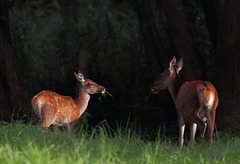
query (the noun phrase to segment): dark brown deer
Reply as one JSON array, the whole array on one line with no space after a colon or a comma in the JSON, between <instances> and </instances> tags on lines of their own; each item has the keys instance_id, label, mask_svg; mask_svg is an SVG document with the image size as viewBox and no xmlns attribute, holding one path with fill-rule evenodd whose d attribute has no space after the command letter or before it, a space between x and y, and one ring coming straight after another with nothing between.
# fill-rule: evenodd
<instances>
[{"instance_id":1,"label":"dark brown deer","mask_svg":"<svg viewBox=\"0 0 240 164\"><path fill-rule=\"evenodd\" d=\"M194 140L196 132L197 127L199 128L200 136L200 141L204 136L206 128L208 126L208 140L211 145L213 142L212 135L214 128L215 118L215 114L217 106L219 101L217 92L214 86L208 81L204 81L198 80L189 82L185 82L181 85L179 78L179 72L183 67L183 62L182 58L177 64L175 56L169 64L169 68L164 71L161 75L160 79L155 82L151 87L152 92L156 94L161 90L168 89L170 93L175 104L178 116L179 134L179 144L182 148L184 141L184 136L185 124L186 122L190 123L190 139Z\"/></svg>"},{"instance_id":2,"label":"dark brown deer","mask_svg":"<svg viewBox=\"0 0 240 164\"><path fill-rule=\"evenodd\" d=\"M32 104L33 110L36 115L40 120L40 125L45 127L49 127L52 123L57 131L58 126L66 126L68 127L68 131L70 134L74 133L75 125L75 124L83 113L84 113L88 105L88 103L90 99L90 94L95 94L100 93L104 94L106 89L102 86L99 85L92 81L93 80L87 79L85 80L83 75L80 70L77 75L74 71L74 73L78 82L78 93L75 101L70 96L63 96L56 93L52 91L46 90L43 91L39 93L32 98Z\"/></svg>"}]
</instances>

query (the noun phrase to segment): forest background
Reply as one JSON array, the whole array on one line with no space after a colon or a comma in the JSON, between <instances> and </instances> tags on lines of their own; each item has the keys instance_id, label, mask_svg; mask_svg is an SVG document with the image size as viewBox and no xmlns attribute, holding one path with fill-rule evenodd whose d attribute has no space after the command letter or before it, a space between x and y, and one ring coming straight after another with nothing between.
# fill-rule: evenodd
<instances>
[{"instance_id":1,"label":"forest background","mask_svg":"<svg viewBox=\"0 0 240 164\"><path fill-rule=\"evenodd\" d=\"M144 102L150 91L149 86L156 80L174 55L178 59L182 57L184 61L184 67L180 74L182 81L199 79L212 81L218 92L220 100L216 117L216 129L223 131L230 131L238 134L240 130L240 16L240 1L234 0L103 0L74 0L70 1L64 0L0 0L0 120L7 121L20 119L26 121L32 120L31 103L32 96L45 89L54 91L60 94L75 97L76 89L76 80L73 73L81 69L85 76L106 87L113 97L107 96L99 101L100 95L93 95L90 101L87 112L81 117L79 124L86 124L93 127L106 120L113 129L120 125L129 125L142 129L144 133L150 134L159 129L164 129L166 135L176 136L178 132L177 117L174 104L168 91L163 91Z\"/></svg>"}]
</instances>

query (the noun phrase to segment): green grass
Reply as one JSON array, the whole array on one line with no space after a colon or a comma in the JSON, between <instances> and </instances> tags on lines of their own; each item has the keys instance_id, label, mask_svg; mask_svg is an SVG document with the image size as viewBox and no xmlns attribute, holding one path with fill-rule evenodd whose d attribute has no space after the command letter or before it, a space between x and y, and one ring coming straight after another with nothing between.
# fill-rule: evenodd
<instances>
[{"instance_id":1,"label":"green grass","mask_svg":"<svg viewBox=\"0 0 240 164\"><path fill-rule=\"evenodd\" d=\"M240 138L236 137L231 137L225 134L219 134L214 136L214 144L210 147L205 141L201 144L197 144L193 142L188 142L188 144L181 149L178 147L176 142L166 138L159 138L154 141L143 140L136 132L129 130L122 130L120 129L110 135L106 133L106 128L100 126L92 130L92 133L87 133L80 129L73 135L69 135L65 129L55 132L49 129L44 133L39 132L36 126L17 123L11 124L0 124L0 163L9 164L48 164L54 163L61 164L65 163L78 164L129 164L155 164L164 163L169 164L174 163L202 163L206 164L221 163L240 163Z\"/></svg>"}]
</instances>

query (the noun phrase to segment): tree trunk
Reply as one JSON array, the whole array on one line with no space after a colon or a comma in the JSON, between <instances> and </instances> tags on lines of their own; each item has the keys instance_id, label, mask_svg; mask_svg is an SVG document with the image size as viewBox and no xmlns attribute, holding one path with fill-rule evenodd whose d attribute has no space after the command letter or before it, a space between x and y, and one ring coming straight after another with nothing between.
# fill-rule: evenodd
<instances>
[{"instance_id":1,"label":"tree trunk","mask_svg":"<svg viewBox=\"0 0 240 164\"><path fill-rule=\"evenodd\" d=\"M10 7L7 0L2 0L0 3L1 8L0 13L0 55L1 53L0 60L0 87L1 91L0 92L1 103L0 104L1 115L2 115L1 119L7 121L18 118L19 119L28 119L24 116L30 115L30 101L27 92L26 88L24 88L23 82L19 73L19 69L17 65L17 58L12 44L10 32L8 10Z\"/></svg>"},{"instance_id":2,"label":"tree trunk","mask_svg":"<svg viewBox=\"0 0 240 164\"><path fill-rule=\"evenodd\" d=\"M147 58L148 62L151 67L152 75L153 79L157 79L157 78L164 69L162 62L163 63L167 63L170 58L167 57L165 53L164 49L162 45L157 31L152 12L150 4L150 2L146 0L136 0L136 4L134 10L136 13L138 17L143 38L144 45Z\"/></svg>"},{"instance_id":3,"label":"tree trunk","mask_svg":"<svg viewBox=\"0 0 240 164\"><path fill-rule=\"evenodd\" d=\"M208 29L209 34L213 47L214 50L216 50L217 40L217 35L219 30L218 29L217 23L218 19L217 21L216 5L211 1L213 0L202 0L202 4L205 15L206 22Z\"/></svg>"},{"instance_id":4,"label":"tree trunk","mask_svg":"<svg viewBox=\"0 0 240 164\"><path fill-rule=\"evenodd\" d=\"M219 26L218 39L216 48L217 72L216 71L217 79L217 87L219 94L220 102L217 113L217 123L219 123L218 127L226 131L227 127L222 123L225 123L221 121L227 118L234 118L240 121L240 82L239 84L240 78L240 19L240 1L236 0L230 0L223 3L224 7L218 26Z\"/></svg>"},{"instance_id":5,"label":"tree trunk","mask_svg":"<svg viewBox=\"0 0 240 164\"><path fill-rule=\"evenodd\" d=\"M188 26L184 11L183 12L183 7L180 0L162 0L162 6L166 19L169 28L170 38L177 53L176 56L179 56L183 58L184 64L183 75L183 79L190 80L202 79L203 74L203 70L201 67L200 63L202 63L202 59L198 55L195 48Z\"/></svg>"},{"instance_id":6,"label":"tree trunk","mask_svg":"<svg viewBox=\"0 0 240 164\"><path fill-rule=\"evenodd\" d=\"M134 11L135 11L138 17L139 22L144 44L147 60L150 66L151 71L153 80L157 80L159 78L160 74L160 73L164 71L164 66L167 66L171 58L171 57L166 54L166 50L164 48L162 44L163 43L160 38L158 33L152 12L151 6L150 4L151 2L147 0L135 0L136 3ZM159 100L159 109L165 111L162 111L162 117L166 120L160 120L163 121L173 121L177 120L176 117L175 107L170 95L168 91L164 91L166 92L162 92L157 95Z\"/></svg>"}]
</instances>

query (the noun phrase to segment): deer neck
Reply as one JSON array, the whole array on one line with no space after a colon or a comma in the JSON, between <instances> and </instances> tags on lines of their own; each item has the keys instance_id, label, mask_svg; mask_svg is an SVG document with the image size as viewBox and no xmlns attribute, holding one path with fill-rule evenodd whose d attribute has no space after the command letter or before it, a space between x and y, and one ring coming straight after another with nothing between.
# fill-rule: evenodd
<instances>
[{"instance_id":1,"label":"deer neck","mask_svg":"<svg viewBox=\"0 0 240 164\"><path fill-rule=\"evenodd\" d=\"M174 103L176 102L176 98L181 85L181 82L177 73L176 72L173 76L172 74L172 80L170 81L169 86L168 88L174 102Z\"/></svg>"},{"instance_id":2,"label":"deer neck","mask_svg":"<svg viewBox=\"0 0 240 164\"><path fill-rule=\"evenodd\" d=\"M80 109L80 115L82 115L85 111L88 105L88 103L90 99L90 95L87 93L82 85L79 85L78 89L77 98L76 96L76 101Z\"/></svg>"}]
</instances>

